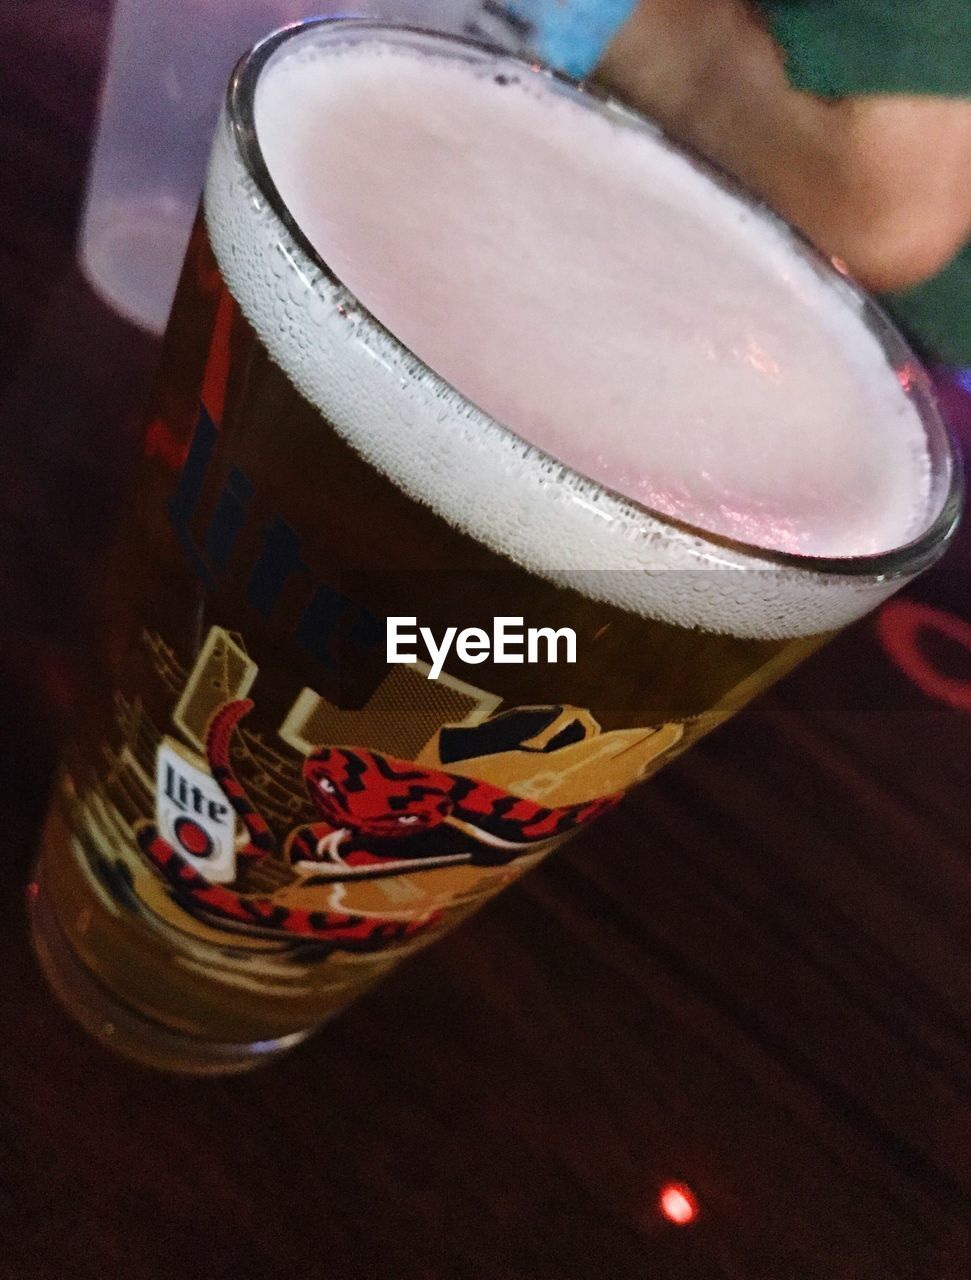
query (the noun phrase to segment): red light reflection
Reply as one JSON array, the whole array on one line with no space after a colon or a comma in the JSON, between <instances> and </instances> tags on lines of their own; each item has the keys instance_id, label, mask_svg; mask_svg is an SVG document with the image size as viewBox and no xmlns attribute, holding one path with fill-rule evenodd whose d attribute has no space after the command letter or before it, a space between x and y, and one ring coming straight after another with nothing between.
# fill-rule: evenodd
<instances>
[{"instance_id":1,"label":"red light reflection","mask_svg":"<svg viewBox=\"0 0 971 1280\"><path fill-rule=\"evenodd\" d=\"M907 393L911 392L919 380L919 374L918 369L912 362L906 362L897 372L897 376L903 390Z\"/></svg>"},{"instance_id":2,"label":"red light reflection","mask_svg":"<svg viewBox=\"0 0 971 1280\"><path fill-rule=\"evenodd\" d=\"M665 1185L661 1190L658 1203L661 1213L672 1223L679 1226L689 1225L697 1219L699 1212L698 1201L693 1191L685 1183L673 1182Z\"/></svg>"}]
</instances>

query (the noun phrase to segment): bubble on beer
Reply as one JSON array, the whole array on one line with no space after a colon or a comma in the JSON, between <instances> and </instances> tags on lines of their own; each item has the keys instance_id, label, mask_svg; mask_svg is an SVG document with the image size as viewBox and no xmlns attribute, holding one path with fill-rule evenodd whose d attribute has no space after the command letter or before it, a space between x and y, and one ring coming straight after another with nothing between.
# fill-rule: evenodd
<instances>
[{"instance_id":1,"label":"bubble on beer","mask_svg":"<svg viewBox=\"0 0 971 1280\"><path fill-rule=\"evenodd\" d=\"M257 131L269 172L300 228L347 291L316 270L295 245L281 247L279 229L223 131L214 153L205 203L210 234L227 281L273 357L352 445L415 498L518 563L641 612L683 624L761 637L809 633L840 625L869 608L887 585L781 572L765 561L762 574L707 574L705 584L669 570L751 568L759 563L657 520L617 496L761 548L846 557L891 549L927 525L930 468L923 426L849 290L798 254L788 230L724 189L652 131L586 106L547 80L499 59L474 62L369 41L341 46L298 41L263 72L256 100ZM372 322L357 300L452 388L429 376ZM606 569L632 571L606 583L583 574Z\"/></svg>"}]
</instances>

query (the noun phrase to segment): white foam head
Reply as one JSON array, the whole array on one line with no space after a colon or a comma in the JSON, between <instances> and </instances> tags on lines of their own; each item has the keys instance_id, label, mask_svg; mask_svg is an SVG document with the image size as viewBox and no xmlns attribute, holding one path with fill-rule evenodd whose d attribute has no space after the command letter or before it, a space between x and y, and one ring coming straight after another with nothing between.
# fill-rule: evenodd
<instances>
[{"instance_id":1,"label":"white foam head","mask_svg":"<svg viewBox=\"0 0 971 1280\"><path fill-rule=\"evenodd\" d=\"M743 635L778 636L824 631L856 617L897 584L788 568L729 549L658 520L617 494L748 544L811 555L850 556L889 550L919 534L928 522L930 467L923 423L863 318L857 294L821 273L780 224L731 194L651 131L599 110L502 58L430 55L405 38L334 41L333 28L291 39L262 72L254 107L264 161L290 212L340 284L292 243L247 172L227 127L219 130L206 191L207 226L226 281L274 358L353 446L415 498L517 563L653 617ZM706 574L703 582L676 570L761 568L763 572ZM440 376L430 373L368 316L365 307Z\"/></svg>"}]
</instances>

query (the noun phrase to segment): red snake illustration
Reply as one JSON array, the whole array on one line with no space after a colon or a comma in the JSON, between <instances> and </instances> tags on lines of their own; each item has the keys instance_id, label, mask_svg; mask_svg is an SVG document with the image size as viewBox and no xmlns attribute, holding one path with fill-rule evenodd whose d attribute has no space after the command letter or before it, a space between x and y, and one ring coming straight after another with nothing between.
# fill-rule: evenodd
<instances>
[{"instance_id":1,"label":"red snake illustration","mask_svg":"<svg viewBox=\"0 0 971 1280\"><path fill-rule=\"evenodd\" d=\"M487 783L356 747L320 746L306 758L303 768L304 783L323 820L296 827L284 840L284 855L308 884L408 874L458 863L488 866L503 865L603 813L620 799L618 795L551 809ZM371 951L414 937L439 921L439 911L411 920L299 908L276 901L272 894L242 893L210 881L148 822L137 833L139 846L181 904L196 914L252 931L315 940L344 950ZM230 763L230 745L236 725L254 706L249 699L227 702L214 713L207 730L206 753L213 776L245 830L247 839L236 851L237 858L253 861L280 853L276 838L247 796ZM427 833L447 825L467 836L462 852L428 853Z\"/></svg>"}]
</instances>

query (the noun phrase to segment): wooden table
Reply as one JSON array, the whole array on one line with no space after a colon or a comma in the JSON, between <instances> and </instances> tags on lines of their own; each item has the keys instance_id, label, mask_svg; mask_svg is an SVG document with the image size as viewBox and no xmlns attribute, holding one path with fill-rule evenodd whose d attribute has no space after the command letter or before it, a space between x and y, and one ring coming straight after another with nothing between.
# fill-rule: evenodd
<instances>
[{"instance_id":1,"label":"wooden table","mask_svg":"<svg viewBox=\"0 0 971 1280\"><path fill-rule=\"evenodd\" d=\"M65 714L78 676L72 659L97 563L128 464L156 348L97 304L72 268L72 245L108 9L105 0L8 0L0 6L0 769L5 836L0 869L0 1266L2 1278L366 1277L370 1280L682 1280L963 1280L971 1271L971 895L968 713L971 709L970 538L881 618L856 627L776 691L662 775L630 805L362 1002L317 1040L265 1074L207 1083L161 1077L112 1059L71 1025L41 983L26 945L21 897ZM691 1226L675 1227L658 1212L659 1188L673 1179L691 1184L702 1210Z\"/></svg>"}]
</instances>

